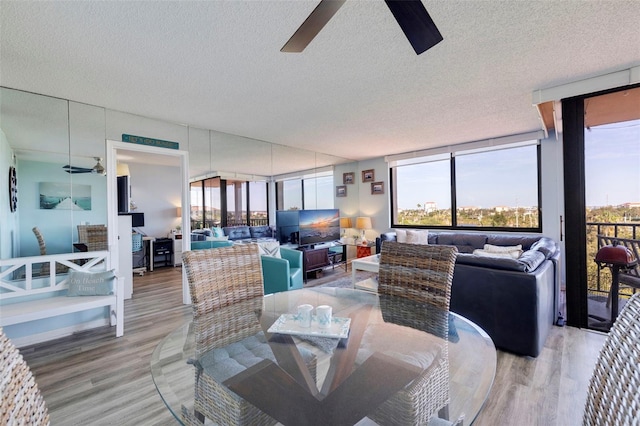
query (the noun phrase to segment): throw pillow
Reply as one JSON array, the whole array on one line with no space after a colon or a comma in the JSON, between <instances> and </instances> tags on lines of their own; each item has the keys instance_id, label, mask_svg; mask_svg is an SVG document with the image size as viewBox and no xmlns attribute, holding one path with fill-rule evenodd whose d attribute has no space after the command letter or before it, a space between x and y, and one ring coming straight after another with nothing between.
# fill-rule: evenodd
<instances>
[{"instance_id":1,"label":"throw pillow","mask_svg":"<svg viewBox=\"0 0 640 426\"><path fill-rule=\"evenodd\" d=\"M516 250L509 252L494 252L481 249L475 249L472 254L476 256L486 257L507 258L518 259L522 253L522 250Z\"/></svg>"},{"instance_id":2,"label":"throw pillow","mask_svg":"<svg viewBox=\"0 0 640 426\"><path fill-rule=\"evenodd\" d=\"M258 242L259 252L262 255L279 258L281 258L279 242L275 241L267 241L265 242Z\"/></svg>"},{"instance_id":3,"label":"throw pillow","mask_svg":"<svg viewBox=\"0 0 640 426\"><path fill-rule=\"evenodd\" d=\"M404 243L406 243L407 235L407 231L404 229L396 229L396 238L397 242Z\"/></svg>"},{"instance_id":4,"label":"throw pillow","mask_svg":"<svg viewBox=\"0 0 640 426\"><path fill-rule=\"evenodd\" d=\"M113 294L113 284L116 278L113 270L98 272L87 272L71 270L69 276L69 283L67 296L87 296L108 295Z\"/></svg>"},{"instance_id":5,"label":"throw pillow","mask_svg":"<svg viewBox=\"0 0 640 426\"><path fill-rule=\"evenodd\" d=\"M406 230L406 243L416 244L420 244L424 245L428 244L428 230Z\"/></svg>"},{"instance_id":6,"label":"throw pillow","mask_svg":"<svg viewBox=\"0 0 640 426\"><path fill-rule=\"evenodd\" d=\"M222 228L218 227L213 227L215 228L212 228L214 238L215 237L223 237L225 236L223 231Z\"/></svg>"},{"instance_id":7,"label":"throw pillow","mask_svg":"<svg viewBox=\"0 0 640 426\"><path fill-rule=\"evenodd\" d=\"M522 245L510 246L498 246L489 244L485 244L484 246L484 250L489 252L500 253L516 251L522 251Z\"/></svg>"}]
</instances>

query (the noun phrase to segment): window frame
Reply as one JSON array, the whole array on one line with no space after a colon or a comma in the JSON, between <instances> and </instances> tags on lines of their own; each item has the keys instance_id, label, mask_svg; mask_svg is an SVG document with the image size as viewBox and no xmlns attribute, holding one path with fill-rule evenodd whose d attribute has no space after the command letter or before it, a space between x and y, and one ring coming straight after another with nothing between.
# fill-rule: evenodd
<instances>
[{"instance_id":1,"label":"window frame","mask_svg":"<svg viewBox=\"0 0 640 426\"><path fill-rule=\"evenodd\" d=\"M502 232L517 232L542 233L543 226L542 219L542 174L541 151L541 141L535 138L536 144L537 201L538 223L536 227L506 227L458 225L457 220L457 196L455 154L469 151L468 149L452 150L449 154L450 169L451 225L434 225L400 224L397 221L397 200L396 196L397 190L397 173L396 169L403 165L389 165L390 199L389 209L390 207L391 228L429 229L440 230L452 230ZM496 146L495 149L516 149L523 145L517 144L507 144L500 146ZM426 153L424 154L425 162L428 162L427 158L432 157ZM487 149L483 151L491 151L491 149ZM434 154L434 158L438 155Z\"/></svg>"}]
</instances>

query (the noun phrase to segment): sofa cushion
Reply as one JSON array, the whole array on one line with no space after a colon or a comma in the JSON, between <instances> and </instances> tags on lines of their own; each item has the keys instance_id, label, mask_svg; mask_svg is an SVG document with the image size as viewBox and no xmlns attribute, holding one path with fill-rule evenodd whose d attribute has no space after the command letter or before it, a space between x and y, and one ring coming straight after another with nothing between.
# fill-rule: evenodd
<instances>
[{"instance_id":1,"label":"sofa cushion","mask_svg":"<svg viewBox=\"0 0 640 426\"><path fill-rule=\"evenodd\" d=\"M510 257L480 256L467 253L459 253L456 259L456 263L482 267L523 272L532 272L544 262L545 258L541 252L533 250L528 250L517 259Z\"/></svg>"},{"instance_id":2,"label":"sofa cushion","mask_svg":"<svg viewBox=\"0 0 640 426\"><path fill-rule=\"evenodd\" d=\"M396 241L400 243L406 243L407 233L408 232L404 229L398 229L394 232L396 232Z\"/></svg>"},{"instance_id":3,"label":"sofa cushion","mask_svg":"<svg viewBox=\"0 0 640 426\"><path fill-rule=\"evenodd\" d=\"M267 225L263 226L251 226L249 227L251 238L271 238L273 237L271 228Z\"/></svg>"},{"instance_id":4,"label":"sofa cushion","mask_svg":"<svg viewBox=\"0 0 640 426\"><path fill-rule=\"evenodd\" d=\"M223 232L228 236L230 240L251 239L251 235L250 231L249 226L234 226L232 227L223 227Z\"/></svg>"},{"instance_id":5,"label":"sofa cushion","mask_svg":"<svg viewBox=\"0 0 640 426\"><path fill-rule=\"evenodd\" d=\"M529 250L534 243L541 238L538 236L516 235L494 234L487 234L487 243L496 246L510 246L521 245L523 250Z\"/></svg>"},{"instance_id":6,"label":"sofa cushion","mask_svg":"<svg viewBox=\"0 0 640 426\"><path fill-rule=\"evenodd\" d=\"M213 229L212 227L213 236L216 237L224 237L225 235L223 229L220 227L214 227Z\"/></svg>"},{"instance_id":7,"label":"sofa cushion","mask_svg":"<svg viewBox=\"0 0 640 426\"><path fill-rule=\"evenodd\" d=\"M458 248L459 253L473 253L474 250L483 248L485 243L487 243L487 238L486 234L460 233L439 233L437 243L440 245L452 245Z\"/></svg>"}]
</instances>

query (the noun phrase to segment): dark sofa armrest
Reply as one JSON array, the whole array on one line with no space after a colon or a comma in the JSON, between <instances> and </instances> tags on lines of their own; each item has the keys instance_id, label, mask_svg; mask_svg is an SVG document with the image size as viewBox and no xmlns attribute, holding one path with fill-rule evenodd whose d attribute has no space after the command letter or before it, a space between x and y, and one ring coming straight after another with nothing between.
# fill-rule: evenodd
<instances>
[{"instance_id":1,"label":"dark sofa armrest","mask_svg":"<svg viewBox=\"0 0 640 426\"><path fill-rule=\"evenodd\" d=\"M396 241L397 237L395 232L385 232L387 233L382 233L379 238L378 236L376 239L376 253L380 253L383 240L384 241Z\"/></svg>"}]
</instances>

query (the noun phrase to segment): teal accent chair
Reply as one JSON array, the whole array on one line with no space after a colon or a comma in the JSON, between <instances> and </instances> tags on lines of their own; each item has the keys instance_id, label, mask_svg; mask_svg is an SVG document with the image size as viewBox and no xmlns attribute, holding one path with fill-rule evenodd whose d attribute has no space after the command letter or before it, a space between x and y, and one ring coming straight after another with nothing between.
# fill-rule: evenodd
<instances>
[{"instance_id":1,"label":"teal accent chair","mask_svg":"<svg viewBox=\"0 0 640 426\"><path fill-rule=\"evenodd\" d=\"M264 294L269 294L296 289L301 289L303 286L303 251L280 247L281 258L272 257L264 255L261 256L264 282Z\"/></svg>"}]
</instances>

